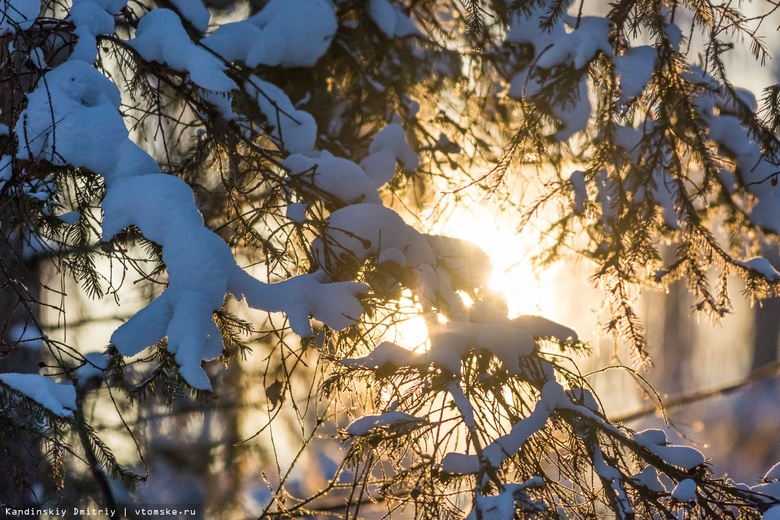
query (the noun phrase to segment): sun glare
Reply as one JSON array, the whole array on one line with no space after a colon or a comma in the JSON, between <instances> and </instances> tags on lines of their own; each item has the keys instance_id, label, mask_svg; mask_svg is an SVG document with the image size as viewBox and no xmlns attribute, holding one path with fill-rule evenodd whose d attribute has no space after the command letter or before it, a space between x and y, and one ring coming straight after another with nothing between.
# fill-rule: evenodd
<instances>
[{"instance_id":1,"label":"sun glare","mask_svg":"<svg viewBox=\"0 0 780 520\"><path fill-rule=\"evenodd\" d=\"M516 232L516 228L493 207L474 204L456 207L446 220L442 219L432 232L469 241L483 249L491 259L493 269L488 288L502 294L506 300L510 318L525 314L547 315L554 314L556 309L556 294L554 289L559 266L539 272L533 269L530 259L534 247L528 238ZM422 314L407 319L390 328L382 338L413 350L424 349L428 338L428 325ZM414 305L410 291L406 290L403 297L407 304ZM466 306L473 304L468 294L461 293ZM446 317L442 315L437 317L440 324L446 323Z\"/></svg>"},{"instance_id":2,"label":"sun glare","mask_svg":"<svg viewBox=\"0 0 780 520\"><path fill-rule=\"evenodd\" d=\"M536 273L530 262L534 244L529 243L529 239L516 232L516 226L503 217L497 209L483 205L473 204L458 206L436 232L472 242L484 250L490 258L493 265L493 270L488 289L502 293L507 301L510 317L525 314L541 314L551 312L555 307L554 295L551 288L558 266Z\"/></svg>"}]
</instances>

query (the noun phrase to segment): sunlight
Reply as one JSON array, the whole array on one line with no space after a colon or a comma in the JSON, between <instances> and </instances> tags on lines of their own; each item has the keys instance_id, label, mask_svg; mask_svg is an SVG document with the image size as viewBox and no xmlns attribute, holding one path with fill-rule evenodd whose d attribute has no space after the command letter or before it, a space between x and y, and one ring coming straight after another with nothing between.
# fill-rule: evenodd
<instances>
[{"instance_id":1,"label":"sunlight","mask_svg":"<svg viewBox=\"0 0 780 520\"><path fill-rule=\"evenodd\" d=\"M457 205L446 218L439 219L431 233L444 235L466 240L478 246L486 252L492 263L493 269L488 288L503 295L506 300L510 319L525 314L552 316L558 317L561 310L558 291L561 265L557 264L543 270L534 270L531 260L536 243L526 235L517 233L515 225L494 206L473 203L468 205ZM422 315L409 317L391 327L382 335L381 340L391 341L411 350L427 349L428 325ZM404 306L415 306L411 292L405 289L401 301ZM468 294L459 292L467 308L474 303ZM440 324L446 323L446 319L442 314L436 317Z\"/></svg>"},{"instance_id":2,"label":"sunlight","mask_svg":"<svg viewBox=\"0 0 780 520\"><path fill-rule=\"evenodd\" d=\"M536 314L551 313L555 308L555 294L551 289L559 267L557 264L540 272L534 272L531 262L534 246L528 238L516 233L516 226L503 217L497 208L476 203L466 206L460 204L435 232L470 241L483 249L491 259L493 266L493 271L488 289L502 293L507 301L510 317L525 314Z\"/></svg>"}]
</instances>

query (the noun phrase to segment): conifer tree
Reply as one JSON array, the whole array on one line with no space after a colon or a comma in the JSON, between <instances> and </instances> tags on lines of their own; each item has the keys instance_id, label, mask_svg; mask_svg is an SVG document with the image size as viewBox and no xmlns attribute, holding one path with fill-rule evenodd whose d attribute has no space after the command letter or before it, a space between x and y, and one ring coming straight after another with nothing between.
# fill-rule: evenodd
<instances>
[{"instance_id":1,"label":"conifer tree","mask_svg":"<svg viewBox=\"0 0 780 520\"><path fill-rule=\"evenodd\" d=\"M717 319L730 311L729 275L741 277L751 300L776 294L780 274L757 252L780 233L776 195L780 88L771 86L759 96L732 86L722 57L735 45L748 45L760 68L769 55L758 29L774 11L773 3L753 17L728 3L624 0L609 4L555 0L270 0L266 2L205 2L201 0L1 0L0 10L0 205L3 356L25 360L22 367L0 360L0 458L4 468L0 501L19 509L69 503L113 508L154 498L209 506L209 517L359 516L377 504L393 515L426 518L776 518L780 512L777 468L749 487L712 473L709 461L693 447L671 444L662 430L635 432L611 421L577 365L577 355L589 349L573 329L539 316L510 316L502 298L488 288L489 260L475 245L426 230L421 211L459 204L462 193L494 196L527 225L545 226L541 266L570 254L592 263L610 317L604 330L630 345L638 377L651 366L651 353L633 305L638 290L685 280L700 312ZM73 329L72 281L92 300L120 304L113 332L99 348L47 332L53 315L66 331ZM313 490L295 489L295 466L340 445L345 452ZM382 340L400 324L422 315L429 334L422 348ZM539 200L523 204L510 189L519 181L540 186ZM266 415L255 436L248 435L244 412L258 406L257 394ZM254 506L242 495L251 477L268 490ZM674 259L664 262L658 248L664 240L676 245ZM143 484L158 475L172 480L157 490ZM440 206L432 206L443 190L450 194ZM286 449L275 440L286 430Z\"/></svg>"}]
</instances>

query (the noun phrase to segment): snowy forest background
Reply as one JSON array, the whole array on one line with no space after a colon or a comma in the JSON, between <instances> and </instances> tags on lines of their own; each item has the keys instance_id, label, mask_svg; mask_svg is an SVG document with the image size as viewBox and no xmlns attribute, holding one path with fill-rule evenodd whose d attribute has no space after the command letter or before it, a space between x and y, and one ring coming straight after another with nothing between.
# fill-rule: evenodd
<instances>
[{"instance_id":1,"label":"snowy forest background","mask_svg":"<svg viewBox=\"0 0 780 520\"><path fill-rule=\"evenodd\" d=\"M759 2L540 0L0 0L0 318L0 506L23 510L45 507L195 506L207 518L307 517L534 518L780 518L780 385L778 381L780 192L775 192L780 169L777 4Z\"/></svg>"}]
</instances>

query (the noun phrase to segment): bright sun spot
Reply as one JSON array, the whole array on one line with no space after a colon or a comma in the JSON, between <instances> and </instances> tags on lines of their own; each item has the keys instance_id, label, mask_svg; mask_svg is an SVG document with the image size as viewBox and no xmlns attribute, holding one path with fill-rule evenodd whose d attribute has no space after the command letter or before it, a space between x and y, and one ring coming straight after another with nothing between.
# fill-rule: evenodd
<instances>
[{"instance_id":1,"label":"bright sun spot","mask_svg":"<svg viewBox=\"0 0 780 520\"><path fill-rule=\"evenodd\" d=\"M540 272L533 269L530 259L534 251L532 240L516 232L516 227L493 208L476 204L459 206L445 219L440 220L431 232L469 241L483 249L491 259L493 269L488 289L504 294L511 318L524 314L545 315L554 314L558 303L554 288L560 267L556 265ZM423 315L416 315L391 328L382 338L414 350L424 348L428 337L428 326ZM405 290L402 302L413 306L411 291ZM472 303L471 299L465 292L462 296L467 306ZM445 316L437 316L439 323L446 323Z\"/></svg>"},{"instance_id":2,"label":"bright sun spot","mask_svg":"<svg viewBox=\"0 0 780 520\"><path fill-rule=\"evenodd\" d=\"M476 204L464 206L458 206L450 216L435 232L470 241L484 250L492 260L493 270L488 289L502 293L507 301L510 317L525 314L543 314L552 312L555 307L555 296L551 289L558 269L557 265L540 272L535 272L530 262L533 246L525 236L516 232L516 227L506 220L493 208Z\"/></svg>"}]
</instances>

